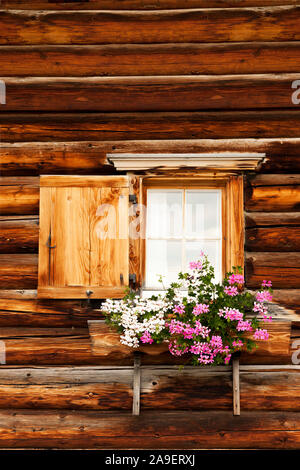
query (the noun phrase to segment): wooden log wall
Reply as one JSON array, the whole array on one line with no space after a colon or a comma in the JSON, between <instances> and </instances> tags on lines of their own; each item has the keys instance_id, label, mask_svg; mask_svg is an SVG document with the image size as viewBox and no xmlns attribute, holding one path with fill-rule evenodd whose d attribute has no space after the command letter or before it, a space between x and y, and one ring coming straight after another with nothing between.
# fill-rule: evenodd
<instances>
[{"instance_id":1,"label":"wooden log wall","mask_svg":"<svg viewBox=\"0 0 300 470\"><path fill-rule=\"evenodd\" d=\"M0 104L0 152L1 156L0 209L0 345L5 344L6 365L0 365L0 447L85 448L182 448L298 448L300 443L299 376L299 365L292 364L291 358L281 354L248 356L241 367L241 418L232 418L231 374L227 369L195 371L186 368L180 373L170 361L167 367L144 358L141 376L141 417L137 420L130 417L132 402L132 360L107 355L94 356L86 320L100 318L97 302L88 306L85 301L40 300L36 299L39 214L39 176L43 174L111 174L115 171L106 159L106 153L121 152L173 153L236 151L265 152L266 159L257 172L245 175L245 263L247 287L255 290L263 279L273 279L275 300L300 313L300 106L292 102L292 82L300 77L300 6L296 0L122 0L90 0L86 2L60 2L41 0L2 0L0 15L0 44L1 78L6 84L6 104ZM299 338L299 323L293 323L291 339L291 355Z\"/></svg>"}]
</instances>

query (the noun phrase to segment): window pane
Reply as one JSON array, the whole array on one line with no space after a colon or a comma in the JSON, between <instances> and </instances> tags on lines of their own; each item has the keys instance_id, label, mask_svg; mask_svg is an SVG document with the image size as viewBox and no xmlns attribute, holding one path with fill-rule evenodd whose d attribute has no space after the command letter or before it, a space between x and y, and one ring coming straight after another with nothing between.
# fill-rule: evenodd
<instances>
[{"instance_id":1,"label":"window pane","mask_svg":"<svg viewBox=\"0 0 300 470\"><path fill-rule=\"evenodd\" d=\"M197 261L200 257L200 252L201 250L207 255L209 260L212 264L215 270L215 276L216 282L221 282L222 272L221 266L222 256L221 245L221 241L206 240L208 241L192 241L186 242L186 269L190 261Z\"/></svg>"},{"instance_id":2,"label":"window pane","mask_svg":"<svg viewBox=\"0 0 300 470\"><path fill-rule=\"evenodd\" d=\"M185 226L186 238L217 238L221 236L221 190L186 190Z\"/></svg>"},{"instance_id":3,"label":"window pane","mask_svg":"<svg viewBox=\"0 0 300 470\"><path fill-rule=\"evenodd\" d=\"M183 192L180 190L170 190L150 189L147 194L147 238L160 238L171 237L182 238L182 216Z\"/></svg>"},{"instance_id":4,"label":"window pane","mask_svg":"<svg viewBox=\"0 0 300 470\"><path fill-rule=\"evenodd\" d=\"M182 270L182 243L177 241L157 240L147 240L146 247L146 287L156 287L161 288L162 284L158 282L158 276L160 275L164 276L163 278L164 286L167 287L172 282L176 281L178 272Z\"/></svg>"}]
</instances>

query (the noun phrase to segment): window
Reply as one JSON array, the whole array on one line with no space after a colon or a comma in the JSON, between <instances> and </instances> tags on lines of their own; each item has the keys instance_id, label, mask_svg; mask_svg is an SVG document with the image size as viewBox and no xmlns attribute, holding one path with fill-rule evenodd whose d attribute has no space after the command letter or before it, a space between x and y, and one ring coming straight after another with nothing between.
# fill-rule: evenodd
<instances>
[{"instance_id":1,"label":"window","mask_svg":"<svg viewBox=\"0 0 300 470\"><path fill-rule=\"evenodd\" d=\"M162 289L162 285L159 281L159 275L163 276L164 288L176 279L179 271L186 271L190 261L198 259L201 250L207 254L215 269L216 282L221 281L226 271L231 270L232 266L244 266L244 225L243 202L243 176L220 172L208 173L203 172L201 177L192 175L188 178L178 173L178 177L171 176L167 177L158 175L140 177L140 199L147 209L144 219L145 225L142 229L146 235L141 240L139 248L141 258L139 278L141 286L148 296L153 291Z\"/></svg>"},{"instance_id":2,"label":"window","mask_svg":"<svg viewBox=\"0 0 300 470\"><path fill-rule=\"evenodd\" d=\"M161 274L166 285L177 280L178 271L186 271L190 261L199 259L199 254L202 249L207 254L215 269L216 280L221 282L222 274L222 248L223 244L222 223L222 189L179 187L170 188L147 188L146 252L145 288L150 289L161 288L162 284L158 281L158 274Z\"/></svg>"}]
</instances>

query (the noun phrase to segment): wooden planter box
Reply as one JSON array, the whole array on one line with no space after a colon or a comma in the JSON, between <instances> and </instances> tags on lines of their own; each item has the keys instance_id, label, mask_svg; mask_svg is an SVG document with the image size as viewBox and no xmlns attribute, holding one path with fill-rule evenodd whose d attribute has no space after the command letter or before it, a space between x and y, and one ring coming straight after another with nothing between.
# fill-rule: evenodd
<instances>
[{"instance_id":1,"label":"wooden planter box","mask_svg":"<svg viewBox=\"0 0 300 470\"><path fill-rule=\"evenodd\" d=\"M268 341L257 341L258 347L251 352L242 351L241 362L251 364L287 364L291 363L291 325L293 321L299 321L299 317L292 311L286 309L273 303L269 308L274 320L270 323L262 323L261 327L267 329L270 336ZM157 345L142 345L137 349L131 348L120 343L120 338L118 333L113 330L102 320L90 320L88 323L92 347L92 353L97 356L105 358L109 357L113 360L124 359L132 359L135 351L143 353L146 363L151 363L152 359L155 363L183 363L187 361L184 357L175 358L168 353L168 344L164 343Z\"/></svg>"}]
</instances>

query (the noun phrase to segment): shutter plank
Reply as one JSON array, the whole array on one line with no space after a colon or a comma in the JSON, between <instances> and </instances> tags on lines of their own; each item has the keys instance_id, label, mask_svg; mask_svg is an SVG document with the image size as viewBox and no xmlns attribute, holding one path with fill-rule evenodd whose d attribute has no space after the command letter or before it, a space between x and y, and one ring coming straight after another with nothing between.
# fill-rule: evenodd
<instances>
[{"instance_id":1,"label":"shutter plank","mask_svg":"<svg viewBox=\"0 0 300 470\"><path fill-rule=\"evenodd\" d=\"M89 286L89 198L90 188L72 188L52 188L53 196L52 216L53 220L53 224L52 245L56 245L56 248L52 249L51 270L53 277L52 285L56 287L67 286Z\"/></svg>"},{"instance_id":2,"label":"shutter plank","mask_svg":"<svg viewBox=\"0 0 300 470\"><path fill-rule=\"evenodd\" d=\"M51 223L51 208L52 204L51 199L51 194L52 188L48 187L42 188L41 186L40 193L40 202L39 233L39 250L38 273L38 284L39 288L49 285L49 249L47 246L47 241L49 236Z\"/></svg>"},{"instance_id":3,"label":"shutter plank","mask_svg":"<svg viewBox=\"0 0 300 470\"><path fill-rule=\"evenodd\" d=\"M128 284L128 270L129 258L128 235L128 204L129 188L91 188L92 195L90 208L91 220L91 275L90 282L91 286L95 286L122 287ZM120 275L124 276L121 282Z\"/></svg>"}]
</instances>

